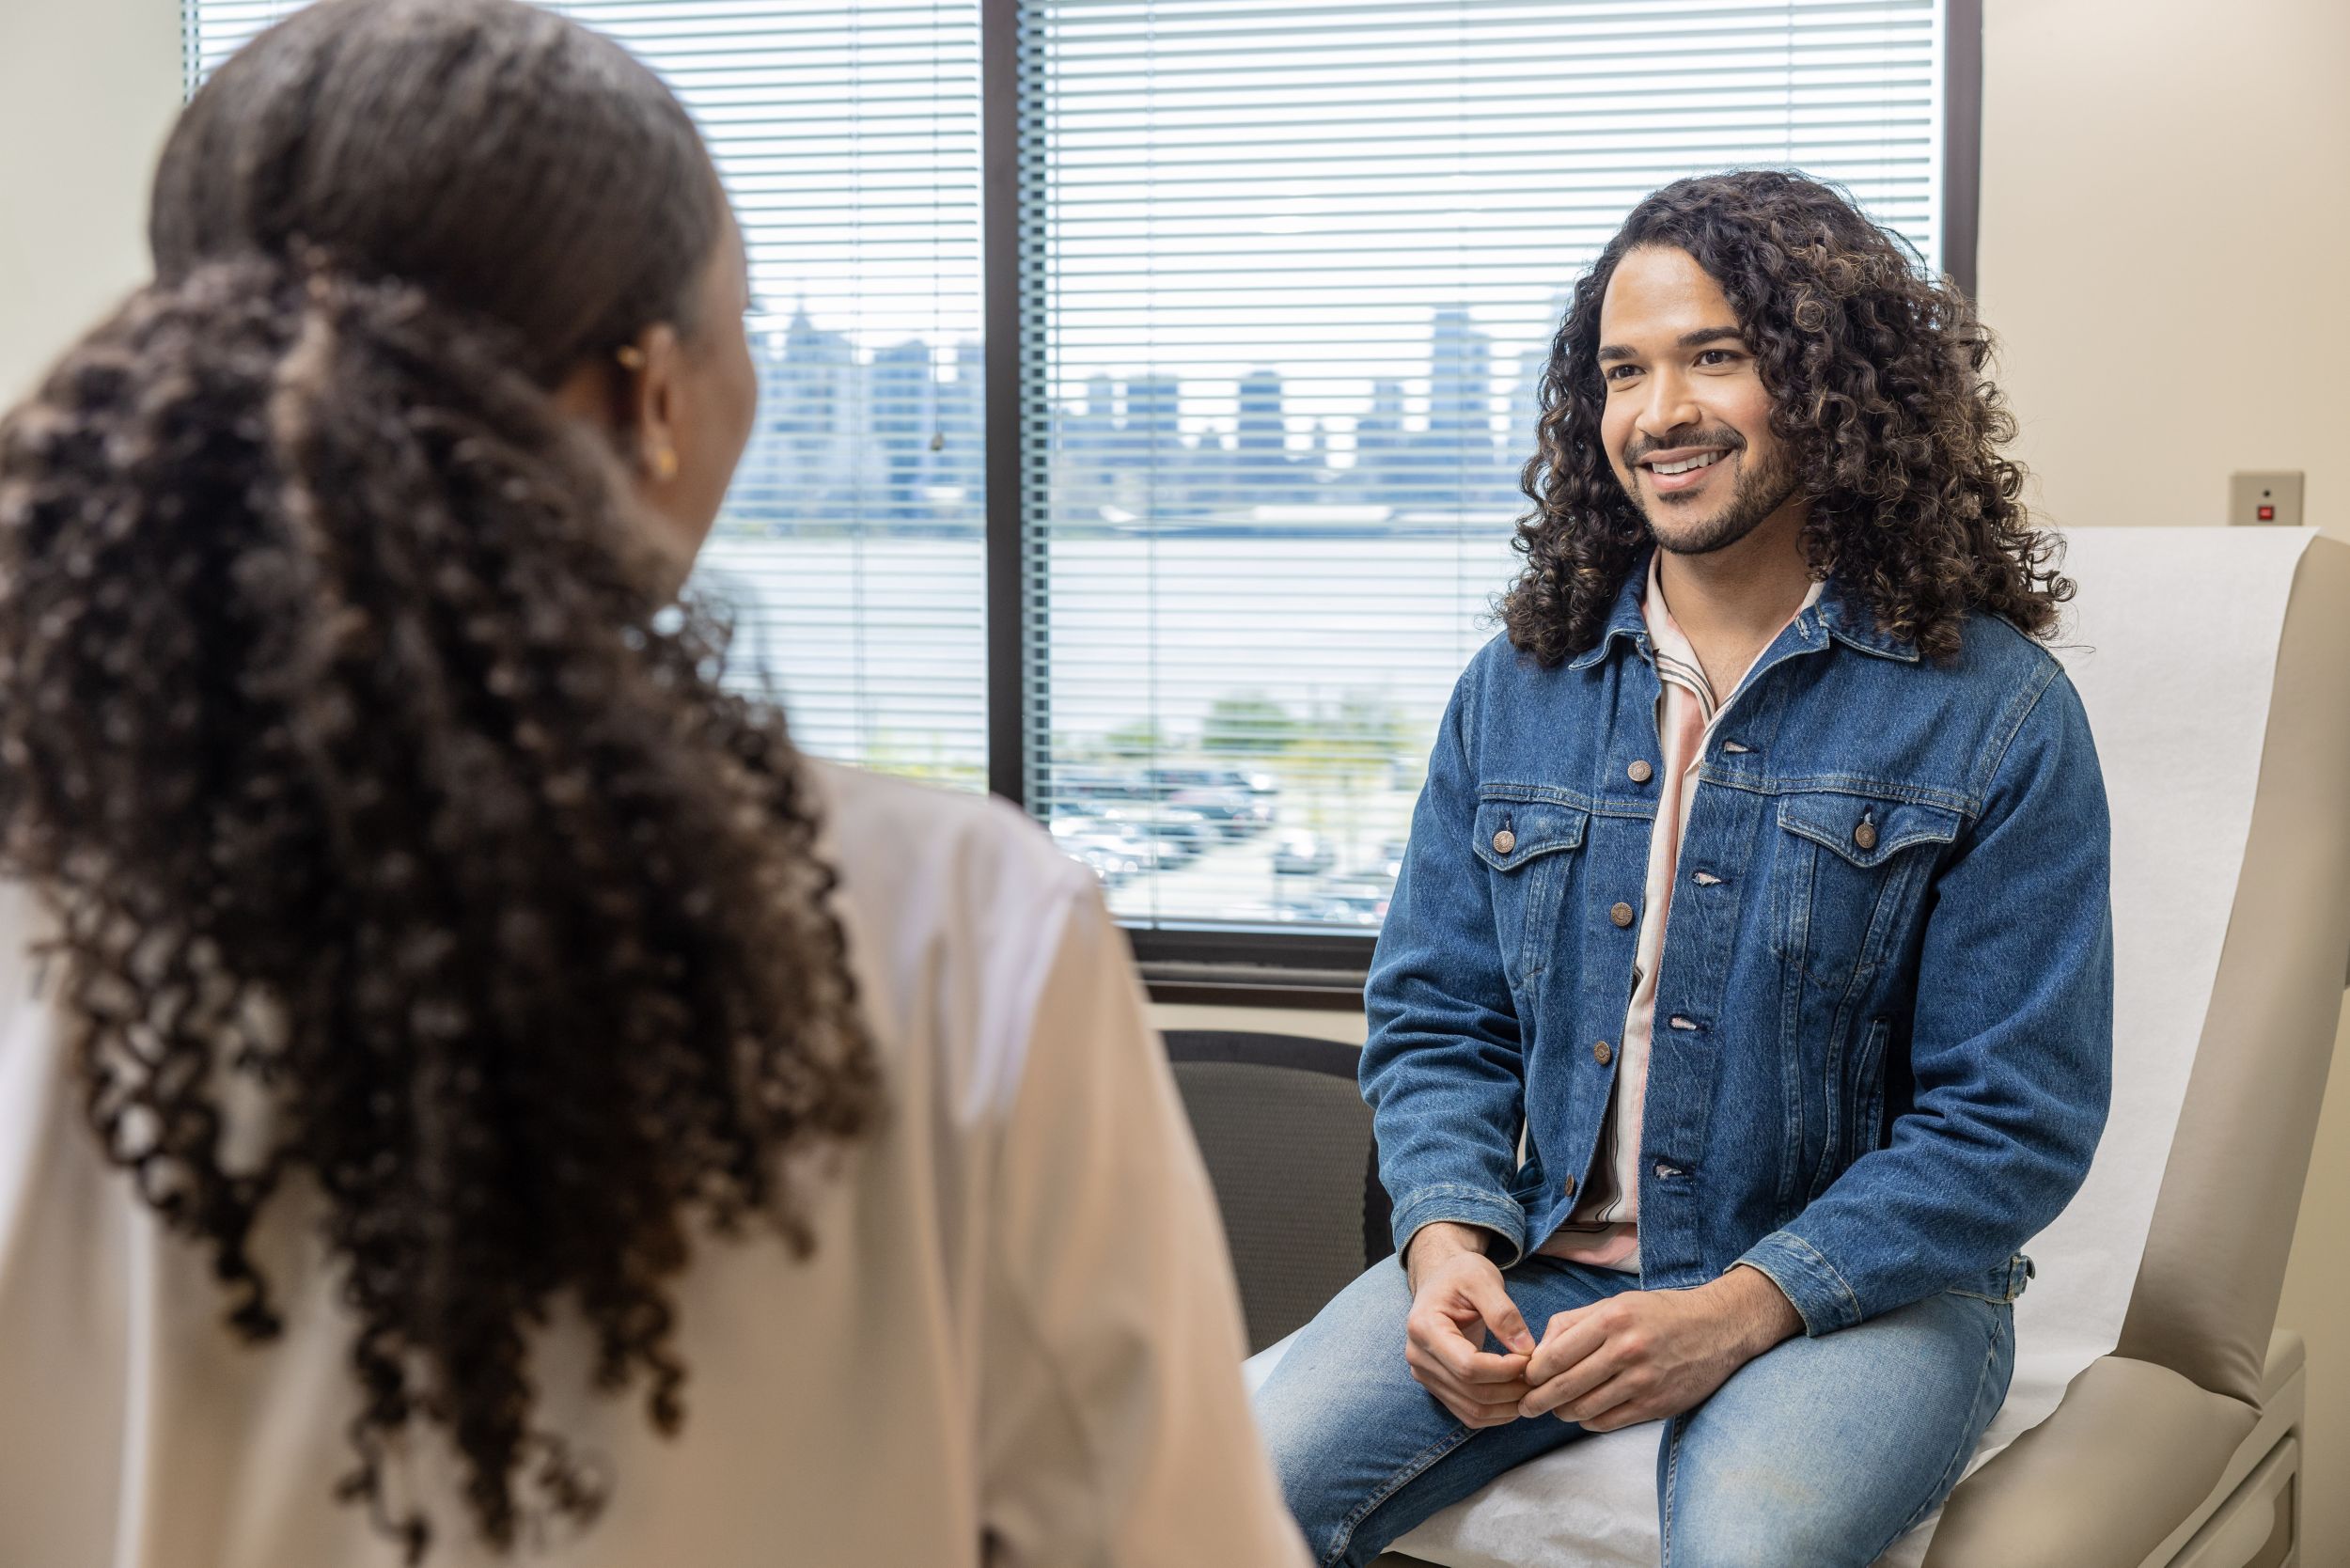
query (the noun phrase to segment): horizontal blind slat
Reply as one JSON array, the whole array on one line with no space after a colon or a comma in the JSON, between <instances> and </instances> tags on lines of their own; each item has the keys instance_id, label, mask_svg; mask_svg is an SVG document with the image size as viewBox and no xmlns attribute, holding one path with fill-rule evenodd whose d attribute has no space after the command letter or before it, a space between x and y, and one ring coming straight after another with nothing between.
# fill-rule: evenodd
<instances>
[{"instance_id":1,"label":"horizontal blind slat","mask_svg":"<svg viewBox=\"0 0 2350 1568\"><path fill-rule=\"evenodd\" d=\"M1533 387L1573 281L1644 193L1683 175L1727 165L1792 165L1838 180L1928 258L1939 242L1939 7L1931 0L1691 0L1684 4L1486 1L1452 8L1406 0L1031 0L1023 7L1023 183L1026 721L1031 807L1110 880L1112 908L1136 922L1190 929L1372 929L1379 918L1437 715L1519 562L1509 548L1532 439Z\"/></svg>"},{"instance_id":2,"label":"horizontal blind slat","mask_svg":"<svg viewBox=\"0 0 2350 1568\"><path fill-rule=\"evenodd\" d=\"M746 689L778 694L798 744L810 751L975 790L985 786L984 428L980 343L979 31L977 0L560 0L550 8L618 39L664 77L699 122L741 217L758 305L749 324L761 391L756 427L697 573L696 589L731 609L733 678ZM190 90L259 30L300 8L287 0L186 0Z\"/></svg>"}]
</instances>

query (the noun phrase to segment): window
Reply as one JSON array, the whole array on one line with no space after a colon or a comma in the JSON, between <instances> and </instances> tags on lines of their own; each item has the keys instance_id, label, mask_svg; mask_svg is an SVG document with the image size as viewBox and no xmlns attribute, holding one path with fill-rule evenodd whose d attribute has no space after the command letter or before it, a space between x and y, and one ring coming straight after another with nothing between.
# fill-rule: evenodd
<instances>
[{"instance_id":1,"label":"window","mask_svg":"<svg viewBox=\"0 0 2350 1568\"><path fill-rule=\"evenodd\" d=\"M1024 7L1024 426L1033 453L1026 509L1028 800L1064 843L1098 864L1122 917L1158 931L1371 930L1384 911L1434 729L1456 674L1491 632L1490 603L1512 576L1519 469L1532 449L1533 391L1572 281L1642 194L1684 173L1733 165L1793 165L1839 180L1929 258L1938 254L1938 6L1928 0L1378 3L1374 0L1029 0Z\"/></svg>"},{"instance_id":2,"label":"window","mask_svg":"<svg viewBox=\"0 0 2350 1568\"><path fill-rule=\"evenodd\" d=\"M1793 165L1840 181L1932 265L1970 272L1977 0L557 0L556 8L624 40L675 85L710 136L751 241L763 374L760 421L703 572L741 604L744 643L778 682L802 742L817 752L1014 795L1100 877L1148 964L1262 964L1358 976L1392 882L1436 717L1509 579L1536 380L1571 284L1638 196L1681 174L1746 164ZM187 0L191 81L289 5L283 0ZM983 212L982 157L1002 205ZM982 337L1007 358L986 376Z\"/></svg>"},{"instance_id":3,"label":"window","mask_svg":"<svg viewBox=\"0 0 2350 1568\"><path fill-rule=\"evenodd\" d=\"M983 360L981 356L979 12L968 0L559 0L550 8L619 39L661 74L691 110L709 141L744 227L753 275L751 335L762 392L754 432L697 575L736 612L738 666L746 681L775 679L799 745L822 755L978 790L985 785ZM185 0L190 88L256 32L300 7L291 0Z\"/></svg>"}]
</instances>

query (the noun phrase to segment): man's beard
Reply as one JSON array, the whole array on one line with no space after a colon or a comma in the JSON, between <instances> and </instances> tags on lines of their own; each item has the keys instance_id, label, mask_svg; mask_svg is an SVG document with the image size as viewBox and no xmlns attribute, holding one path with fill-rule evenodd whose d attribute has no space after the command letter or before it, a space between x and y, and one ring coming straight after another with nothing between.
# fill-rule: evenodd
<instances>
[{"instance_id":1,"label":"man's beard","mask_svg":"<svg viewBox=\"0 0 2350 1568\"><path fill-rule=\"evenodd\" d=\"M1796 494L1797 480L1790 456L1782 445L1768 466L1743 467L1730 500L1717 516L1700 525L1692 536L1671 539L1657 525L1659 515L1668 516L1682 503L1666 496L1646 496L1637 484L1632 494L1659 547L1682 557L1701 555L1722 550L1744 539ZM1731 453L1742 457L1748 449L1742 441Z\"/></svg>"}]
</instances>

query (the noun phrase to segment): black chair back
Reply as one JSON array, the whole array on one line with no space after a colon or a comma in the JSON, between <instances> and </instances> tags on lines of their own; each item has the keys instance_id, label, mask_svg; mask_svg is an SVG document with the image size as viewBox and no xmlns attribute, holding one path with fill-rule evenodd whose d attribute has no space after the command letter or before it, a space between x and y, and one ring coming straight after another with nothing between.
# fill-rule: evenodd
<instances>
[{"instance_id":1,"label":"black chair back","mask_svg":"<svg viewBox=\"0 0 2350 1568\"><path fill-rule=\"evenodd\" d=\"M1292 1333L1369 1265L1391 1254L1390 1200L1380 1182L1371 1113L1356 1090L1357 1048L1340 1043L1289 1035L1208 1030L1174 1030L1165 1036L1174 1074L1215 1191L1243 1300L1252 1355Z\"/></svg>"}]
</instances>

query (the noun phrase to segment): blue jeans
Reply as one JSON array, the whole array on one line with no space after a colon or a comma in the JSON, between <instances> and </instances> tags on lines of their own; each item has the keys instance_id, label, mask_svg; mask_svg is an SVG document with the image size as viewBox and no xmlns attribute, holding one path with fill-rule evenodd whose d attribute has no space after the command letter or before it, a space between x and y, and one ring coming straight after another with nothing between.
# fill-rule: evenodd
<instances>
[{"instance_id":1,"label":"blue jeans","mask_svg":"<svg viewBox=\"0 0 2350 1568\"><path fill-rule=\"evenodd\" d=\"M1827 1336L1791 1339L1741 1369L1701 1405L1664 1425L1657 1471L1664 1568L1862 1568L1943 1501L2005 1395L2013 1363L2012 1306L1951 1290ZM1581 1428L1548 1415L1477 1431L1465 1426L1412 1378L1404 1359L1404 1325L1411 1299L1402 1267L1390 1258L1358 1278L1307 1325L1257 1394L1257 1415L1290 1504L1323 1568L1366 1564L1413 1527L1518 1465L1585 1435ZM1537 1337L1551 1316L1637 1286L1637 1278L1534 1255L1505 1271L1508 1291Z\"/></svg>"}]
</instances>

